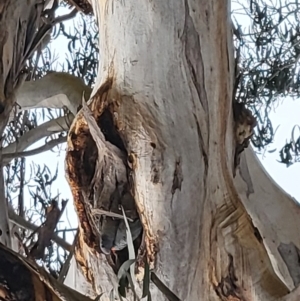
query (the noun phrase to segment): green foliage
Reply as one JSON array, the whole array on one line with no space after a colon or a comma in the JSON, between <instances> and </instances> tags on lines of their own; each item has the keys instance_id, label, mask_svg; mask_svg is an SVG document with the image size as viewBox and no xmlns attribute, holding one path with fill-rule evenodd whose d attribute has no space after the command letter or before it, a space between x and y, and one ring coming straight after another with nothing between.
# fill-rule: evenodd
<instances>
[{"instance_id":1,"label":"green foliage","mask_svg":"<svg viewBox=\"0 0 300 301\"><path fill-rule=\"evenodd\" d=\"M293 2L288 0L275 2L263 0L234 2L235 8L232 15L234 23L234 38L236 50L237 66L237 81L235 97L235 101L245 103L252 111L257 119L258 123L252 141L253 145L260 151L273 141L275 132L270 119L269 114L274 104L286 97L299 98L300 90L299 88L300 84L299 61L300 55L300 7L297 1ZM280 161L288 165L299 160L299 138L292 140L283 147L280 153ZM240 16L243 16L243 20L248 21L249 25L247 29L242 25Z\"/></svg>"}]
</instances>

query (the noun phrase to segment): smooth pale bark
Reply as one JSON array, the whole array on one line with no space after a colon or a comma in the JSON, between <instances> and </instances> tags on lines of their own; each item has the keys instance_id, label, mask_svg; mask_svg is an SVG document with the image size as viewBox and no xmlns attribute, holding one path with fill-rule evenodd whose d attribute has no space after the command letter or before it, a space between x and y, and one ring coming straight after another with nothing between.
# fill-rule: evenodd
<instances>
[{"instance_id":1,"label":"smooth pale bark","mask_svg":"<svg viewBox=\"0 0 300 301\"><path fill-rule=\"evenodd\" d=\"M235 144L235 130L232 113L232 97L234 60L230 24L230 9L228 1L139 1L138 6L134 0L123 1L94 1L92 3L99 26L101 64L90 107L98 119L106 106L112 112L115 124L126 146L127 151L134 160L134 182L135 200L144 226L148 256L158 276L183 300L282 300L294 286L287 267L278 252L278 244L291 242L298 247L296 213L289 212L290 221L286 224L282 217L279 223L281 200L285 200L285 210L299 210L290 197L280 191L273 182L258 165L257 158L247 151L248 165L242 159L243 169L234 179L232 170ZM113 286L108 264L92 247L94 241L87 225L82 204L86 187L76 187L76 181L71 181L75 204L80 218L81 233L76 257L83 267L87 278L98 292L109 291ZM71 135L80 137L81 130L86 130L87 126L82 114L78 114L70 130L69 141L70 152L75 151ZM152 286L153 301L166 299ZM84 143L75 146L85 149ZM289 240L289 230L294 233ZM276 225L281 225L277 233Z\"/></svg>"},{"instance_id":2,"label":"smooth pale bark","mask_svg":"<svg viewBox=\"0 0 300 301\"><path fill-rule=\"evenodd\" d=\"M17 92L16 97L16 101L20 107L20 110L26 110L34 108L60 108L67 107L73 115L76 115L78 108L82 102L82 98L83 92L86 99L88 99L91 93L91 88L85 84L82 79L67 73L59 72L51 72L42 78L34 81L28 81L23 84Z\"/></svg>"},{"instance_id":3,"label":"smooth pale bark","mask_svg":"<svg viewBox=\"0 0 300 301\"><path fill-rule=\"evenodd\" d=\"M257 227L265 245L272 263L274 269L281 280L291 290L300 284L300 266L298 257L300 253L300 238L299 234L300 224L300 211L299 204L290 196L286 193L273 181L255 155L253 151L249 148L242 157L238 175L235 180L235 185L240 198L253 221L253 224Z\"/></svg>"}]
</instances>

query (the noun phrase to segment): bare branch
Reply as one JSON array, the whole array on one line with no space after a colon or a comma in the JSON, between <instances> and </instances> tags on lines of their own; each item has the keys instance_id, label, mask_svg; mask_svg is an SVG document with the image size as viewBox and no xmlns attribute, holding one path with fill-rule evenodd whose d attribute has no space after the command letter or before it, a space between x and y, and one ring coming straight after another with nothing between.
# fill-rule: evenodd
<instances>
[{"instance_id":1,"label":"bare branch","mask_svg":"<svg viewBox=\"0 0 300 301\"><path fill-rule=\"evenodd\" d=\"M18 226L24 229L32 231L37 231L38 228L39 227L27 221L26 220L15 213L12 208L9 208L8 210L8 214L9 218L11 221L12 222ZM71 252L72 248L72 246L56 234L55 233L52 235L52 239L55 243L69 252Z\"/></svg>"},{"instance_id":2,"label":"bare branch","mask_svg":"<svg viewBox=\"0 0 300 301\"><path fill-rule=\"evenodd\" d=\"M56 139L50 141L46 143L42 146L32 150L22 152L18 152L5 154L2 156L3 160L9 160L9 161L17 157L24 157L36 155L43 152L50 150L56 146L62 143L66 142L67 138L66 136L63 136Z\"/></svg>"},{"instance_id":3,"label":"bare branch","mask_svg":"<svg viewBox=\"0 0 300 301\"><path fill-rule=\"evenodd\" d=\"M46 218L45 222L40 226L37 232L38 236L37 240L31 248L29 254L35 259L43 259L45 254L45 249L52 244L51 243L51 242L54 231L61 216L66 206L68 201L63 199L62 204L60 209L59 206L58 201L54 200L53 199L51 205L47 207L47 211Z\"/></svg>"},{"instance_id":4,"label":"bare branch","mask_svg":"<svg viewBox=\"0 0 300 301\"><path fill-rule=\"evenodd\" d=\"M59 23L63 22L72 18L75 17L78 11L75 7L71 12L62 16L58 16L55 20L54 19L53 26Z\"/></svg>"},{"instance_id":5,"label":"bare branch","mask_svg":"<svg viewBox=\"0 0 300 301\"><path fill-rule=\"evenodd\" d=\"M48 136L54 133L57 133L68 130L71 123L72 123L74 116L70 113L68 115L51 120L27 132L21 137L19 138L17 142L10 144L2 150L3 160L4 165L9 163L11 159L9 156L6 157L7 154L19 153L23 151L31 145L39 140Z\"/></svg>"}]
</instances>

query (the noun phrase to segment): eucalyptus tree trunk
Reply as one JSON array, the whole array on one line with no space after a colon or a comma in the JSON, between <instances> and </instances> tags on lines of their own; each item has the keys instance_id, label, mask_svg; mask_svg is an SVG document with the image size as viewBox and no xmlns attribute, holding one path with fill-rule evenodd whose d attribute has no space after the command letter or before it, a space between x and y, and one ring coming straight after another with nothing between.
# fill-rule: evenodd
<instances>
[{"instance_id":1,"label":"eucalyptus tree trunk","mask_svg":"<svg viewBox=\"0 0 300 301\"><path fill-rule=\"evenodd\" d=\"M300 223L294 218L299 214L298 206L272 182L258 164L257 159L251 150L242 155L240 168L235 172L235 158L237 143L242 143L238 132L246 121L233 116L234 56L231 27L229 1L168 1L101 1L93 0L92 5L98 21L100 41L100 65L98 77L89 106L98 122L104 112L110 111L116 129L125 146L132 177L132 189L135 201L143 226L148 261L162 281L182 300L280 300L298 285L297 281L299 266L296 256L300 243L295 227ZM88 196L97 181L104 181L96 174L84 173L84 166L98 164L96 158L101 156L101 149L91 142L96 138L82 112L77 115L69 133L67 161L67 171L80 221L80 237L76 253L76 257L89 281L97 292L110 291L114 276L105 257L97 252L98 232L90 223L90 217L86 207ZM167 300L153 285L152 290L153 300ZM287 256L289 248L293 249L294 259ZM138 270L142 273L143 265L138 263ZM283 222L283 216L288 216L290 220Z\"/></svg>"},{"instance_id":2,"label":"eucalyptus tree trunk","mask_svg":"<svg viewBox=\"0 0 300 301\"><path fill-rule=\"evenodd\" d=\"M69 131L66 169L79 219L80 231L75 256L86 281L85 285L73 265L71 270L80 281L72 284L69 273L68 283L82 293L92 296L105 293L100 300L108 300L108 294L117 282L110 255L103 255L99 245L101 233L90 210L91 198L98 210L107 201L99 191L102 186L109 192L114 187L102 185L123 179L124 174L130 176L130 190L143 226L144 234L139 249L136 271L139 277L143 276L143 260L147 259L155 274L182 300L256 300L299 300L299 288L295 290L300 281L299 253L300 245L299 226L299 208L292 198L279 189L262 168L251 148L242 153L239 167L236 153L238 144L243 145L249 131L248 123L233 112L234 62L229 1L191 1L153 0L127 1L91 0L99 28L101 58L97 81L88 106L92 114L85 107L77 114ZM49 278L25 260L1 246L0 292L4 299L10 297L9 293L26 292L29 288L39 293L42 284L44 294L35 294L37 298L52 294L54 300L87 300L82 295L77 294ZM16 288L13 274L2 268L12 263L19 264L32 283L20 283L20 289ZM110 116L113 125L103 139L103 116ZM151 285L152 300L167 300L155 286ZM8 97L1 89L2 102ZM109 177L113 170L118 180ZM10 115L7 108L5 118Z\"/></svg>"}]
</instances>

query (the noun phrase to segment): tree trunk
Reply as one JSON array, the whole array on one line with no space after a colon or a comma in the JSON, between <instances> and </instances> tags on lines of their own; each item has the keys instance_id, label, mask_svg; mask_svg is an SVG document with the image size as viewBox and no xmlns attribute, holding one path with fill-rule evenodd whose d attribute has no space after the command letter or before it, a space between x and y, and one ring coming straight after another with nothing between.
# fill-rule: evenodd
<instances>
[{"instance_id":1,"label":"tree trunk","mask_svg":"<svg viewBox=\"0 0 300 301\"><path fill-rule=\"evenodd\" d=\"M298 283L291 281L291 276L278 250L284 229L279 235L273 227L279 215L278 208L272 210L263 205L268 192L263 191L259 178L251 178L256 175L243 156L239 174L234 178L235 152L237 140L232 108L234 77L234 55L233 51L229 1L138 1L101 1L93 0L92 4L98 21L101 56L99 74L89 106L96 120L100 121L102 113L110 111L115 127L125 146L132 175L134 199L144 228L147 257L155 271L168 287L182 300L275 300L284 296ZM67 171L80 221L80 237L75 258L82 266L86 276L98 292L110 291L113 274L105 257L97 252L99 234L92 225L86 205L89 201L88 195L94 189L91 182L97 182L96 171L84 174L84 167L95 164L101 155L101 149L91 142L96 137L89 133L91 127L81 111L76 118L69 135L67 161ZM275 185L268 179L266 184L270 189L269 205L279 206ZM156 288L152 287L153 300L166 300ZM293 236L290 241L296 252L299 247L299 238ZM289 198L284 195L287 205L299 211ZM256 160L250 151L249 155L255 167ZM271 210L269 219L260 219ZM259 177L265 178L264 172L260 172ZM270 233L270 238L263 236ZM290 225L297 223L294 219Z\"/></svg>"},{"instance_id":2,"label":"tree trunk","mask_svg":"<svg viewBox=\"0 0 300 301\"><path fill-rule=\"evenodd\" d=\"M101 254L101 235L91 209L101 209L110 199L114 184L128 184L143 225L144 234L136 266L139 276L143 275L143 248L148 262L160 279L182 300L282 300L289 301L298 300L299 288L289 294L299 283L299 207L273 183L259 164L251 148L242 154L240 166L235 174L235 156L238 126L233 117L234 62L229 1L181 1L125 1L91 0L99 27L101 61L98 78L89 105L93 119L85 107L75 117L68 136L67 172L80 222L80 231L75 256L95 295L106 292L101 300L105 300L117 281L110 254ZM73 300L67 289L49 278L1 245L0 284L1 297L6 284L10 293L15 293L9 264L12 262L28 269L22 274L34 275L31 287L20 282L20 291L32 288L38 293L41 282L46 291L36 298L55 292L54 300ZM155 286L151 284L152 300L167 300ZM102 125L103 115L113 120L113 130ZM77 283L75 287L83 293L90 288ZM5 119L10 115L6 108ZM134 209L130 208L130 213L134 216ZM85 299L78 294L78 300Z\"/></svg>"}]
</instances>

